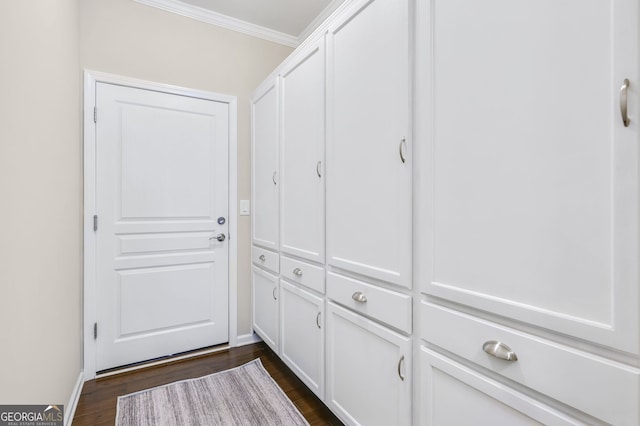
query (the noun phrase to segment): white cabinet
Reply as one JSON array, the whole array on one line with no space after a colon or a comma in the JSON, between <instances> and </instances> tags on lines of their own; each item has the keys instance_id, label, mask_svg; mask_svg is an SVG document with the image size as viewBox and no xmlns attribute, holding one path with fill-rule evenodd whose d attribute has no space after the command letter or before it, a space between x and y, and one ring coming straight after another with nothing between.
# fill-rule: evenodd
<instances>
[{"instance_id":1,"label":"white cabinet","mask_svg":"<svg viewBox=\"0 0 640 426\"><path fill-rule=\"evenodd\" d=\"M281 295L280 335L281 349L280 356L284 361L297 375L320 399L324 399L324 299L285 281L281 279L280 283Z\"/></svg>"},{"instance_id":2,"label":"white cabinet","mask_svg":"<svg viewBox=\"0 0 640 426\"><path fill-rule=\"evenodd\" d=\"M279 298L278 277L257 267L252 266L252 296L253 330L277 353L279 352L278 344L279 340L278 336L279 312Z\"/></svg>"},{"instance_id":3,"label":"white cabinet","mask_svg":"<svg viewBox=\"0 0 640 426\"><path fill-rule=\"evenodd\" d=\"M422 374L420 379L421 399L418 403L424 414L422 424L426 426L472 425L508 425L512 426L531 425L577 425L583 423L544 404L462 365L422 346L420 353L420 359Z\"/></svg>"},{"instance_id":4,"label":"white cabinet","mask_svg":"<svg viewBox=\"0 0 640 426\"><path fill-rule=\"evenodd\" d=\"M253 208L252 219L252 243L277 251L279 244L279 160L278 95L277 78L264 83L255 93L251 102L252 114L252 204Z\"/></svg>"},{"instance_id":5,"label":"white cabinet","mask_svg":"<svg viewBox=\"0 0 640 426\"><path fill-rule=\"evenodd\" d=\"M417 275L424 293L632 354L640 354L639 281L639 136L640 38L638 34L639 4L633 0L606 2L598 0L549 2L533 0L509 1L454 0L437 2L421 1L418 70L419 87L418 131L425 144L417 159L421 167L416 216L418 220L421 267ZM631 123L624 127L621 109L628 104ZM627 101L621 88L626 77L631 81Z\"/></svg>"},{"instance_id":6,"label":"white cabinet","mask_svg":"<svg viewBox=\"0 0 640 426\"><path fill-rule=\"evenodd\" d=\"M340 307L332 302L328 302L327 313L327 380L326 403L347 425L383 426L394 425L411 425L411 339L403 336L357 314Z\"/></svg>"},{"instance_id":7,"label":"white cabinet","mask_svg":"<svg viewBox=\"0 0 640 426\"><path fill-rule=\"evenodd\" d=\"M325 63L324 38L320 42L296 54L295 60L289 63L281 73L281 96L282 100L281 119L282 127L281 150L281 199L281 227L280 248L282 252L324 264L325 247L324 204L324 188L325 82Z\"/></svg>"},{"instance_id":8,"label":"white cabinet","mask_svg":"<svg viewBox=\"0 0 640 426\"><path fill-rule=\"evenodd\" d=\"M353 2L350 11L330 25L327 36L327 175L326 213L327 221L327 263L332 266L389 282L407 288L411 288L412 171L411 146L409 45L408 0L374 0Z\"/></svg>"}]
</instances>

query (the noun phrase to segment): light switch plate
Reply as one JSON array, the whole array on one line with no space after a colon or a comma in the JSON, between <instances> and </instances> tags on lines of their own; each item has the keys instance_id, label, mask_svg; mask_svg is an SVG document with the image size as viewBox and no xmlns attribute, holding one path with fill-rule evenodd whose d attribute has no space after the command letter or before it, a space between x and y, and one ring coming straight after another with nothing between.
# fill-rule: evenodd
<instances>
[{"instance_id":1,"label":"light switch plate","mask_svg":"<svg viewBox=\"0 0 640 426\"><path fill-rule=\"evenodd\" d=\"M248 200L240 200L240 215L242 216L249 215L250 213L250 201Z\"/></svg>"}]
</instances>

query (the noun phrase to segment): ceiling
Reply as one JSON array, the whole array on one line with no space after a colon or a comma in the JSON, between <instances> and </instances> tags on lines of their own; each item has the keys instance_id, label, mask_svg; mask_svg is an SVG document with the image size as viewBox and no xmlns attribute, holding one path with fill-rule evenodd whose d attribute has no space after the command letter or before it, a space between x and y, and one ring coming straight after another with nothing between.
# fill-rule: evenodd
<instances>
[{"instance_id":1,"label":"ceiling","mask_svg":"<svg viewBox=\"0 0 640 426\"><path fill-rule=\"evenodd\" d=\"M315 29L326 18L346 0L135 0L135 1L210 23L218 25L277 42L295 47Z\"/></svg>"}]
</instances>

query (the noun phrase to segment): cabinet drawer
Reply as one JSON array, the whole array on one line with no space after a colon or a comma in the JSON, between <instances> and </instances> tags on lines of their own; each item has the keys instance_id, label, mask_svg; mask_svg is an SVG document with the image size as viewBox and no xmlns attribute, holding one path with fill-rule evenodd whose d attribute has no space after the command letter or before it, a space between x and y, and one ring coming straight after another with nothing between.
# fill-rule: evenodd
<instances>
[{"instance_id":1,"label":"cabinet drawer","mask_svg":"<svg viewBox=\"0 0 640 426\"><path fill-rule=\"evenodd\" d=\"M254 264L270 270L276 273L279 273L279 254L268 250L263 249L253 246L252 249L252 261Z\"/></svg>"},{"instance_id":2,"label":"cabinet drawer","mask_svg":"<svg viewBox=\"0 0 640 426\"><path fill-rule=\"evenodd\" d=\"M566 426L583 424L583 423L540 402L504 385L423 346L420 350L421 376L420 380L421 396L419 403L421 425L435 426L442 425L506 425L513 426L537 424ZM460 409L460 401L464 401L464 409Z\"/></svg>"},{"instance_id":3,"label":"cabinet drawer","mask_svg":"<svg viewBox=\"0 0 640 426\"><path fill-rule=\"evenodd\" d=\"M332 272L327 272L327 296L340 304L365 315L378 320L407 333L411 333L412 327L412 309L411 296L399 293L357 280L339 275Z\"/></svg>"},{"instance_id":4,"label":"cabinet drawer","mask_svg":"<svg viewBox=\"0 0 640 426\"><path fill-rule=\"evenodd\" d=\"M640 395L640 370L591 354L444 307L423 300L421 305L422 337L429 342L471 361L496 373L608 423L619 425L638 425L640 420L637 405ZM498 341L507 345L517 356L517 361L506 361L484 353L483 346L487 341Z\"/></svg>"},{"instance_id":5,"label":"cabinet drawer","mask_svg":"<svg viewBox=\"0 0 640 426\"><path fill-rule=\"evenodd\" d=\"M281 264L281 275L291 281L307 287L323 294L325 290L324 279L324 268L312 265L283 256L280 258Z\"/></svg>"}]
</instances>

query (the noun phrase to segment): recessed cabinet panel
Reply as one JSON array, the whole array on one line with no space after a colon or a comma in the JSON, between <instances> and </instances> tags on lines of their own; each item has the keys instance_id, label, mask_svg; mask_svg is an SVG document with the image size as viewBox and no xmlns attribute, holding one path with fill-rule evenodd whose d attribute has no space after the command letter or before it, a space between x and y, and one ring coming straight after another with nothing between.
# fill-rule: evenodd
<instances>
[{"instance_id":1,"label":"recessed cabinet panel","mask_svg":"<svg viewBox=\"0 0 640 426\"><path fill-rule=\"evenodd\" d=\"M278 278L275 276L254 266L252 269L252 295L253 327L255 332L277 353L279 353L278 343L279 305L279 297Z\"/></svg>"},{"instance_id":2,"label":"recessed cabinet panel","mask_svg":"<svg viewBox=\"0 0 640 426\"><path fill-rule=\"evenodd\" d=\"M640 85L639 63L638 8L637 1L567 0L559 1L517 0L432 0L424 45L428 64L419 76L428 86L429 114L422 114L428 145L421 155L425 190L419 197L427 205L425 214L417 215L426 233L419 237L428 244L428 281L423 281L427 293L632 353L639 353L638 284L638 158L638 124L624 127L621 108L625 105L638 121L637 91L630 90L628 100L621 86L627 77L636 88Z\"/></svg>"},{"instance_id":3,"label":"recessed cabinet panel","mask_svg":"<svg viewBox=\"0 0 640 426\"><path fill-rule=\"evenodd\" d=\"M327 404L347 425L383 426L394 425L411 425L411 340L359 315L328 302L327 325Z\"/></svg>"},{"instance_id":4,"label":"recessed cabinet panel","mask_svg":"<svg viewBox=\"0 0 640 426\"><path fill-rule=\"evenodd\" d=\"M324 38L309 51L299 52L299 59L284 70L281 75L282 107L281 176L281 251L313 261L324 262L325 227L324 222L324 184L325 166L324 162L325 108L325 65Z\"/></svg>"},{"instance_id":5,"label":"recessed cabinet panel","mask_svg":"<svg viewBox=\"0 0 640 426\"><path fill-rule=\"evenodd\" d=\"M409 47L408 2L404 0L375 0L354 3L354 14L331 26L327 38L327 103L327 264L393 283L407 288L411 288L411 200L412 190L409 79Z\"/></svg>"},{"instance_id":6,"label":"recessed cabinet panel","mask_svg":"<svg viewBox=\"0 0 640 426\"><path fill-rule=\"evenodd\" d=\"M277 251L279 242L279 181L278 102L278 86L276 80L264 85L261 92L252 99L252 203L253 207L252 220L252 243Z\"/></svg>"},{"instance_id":7,"label":"recessed cabinet panel","mask_svg":"<svg viewBox=\"0 0 640 426\"><path fill-rule=\"evenodd\" d=\"M324 299L316 296L281 279L281 357L298 376L320 399L324 399Z\"/></svg>"}]
</instances>

